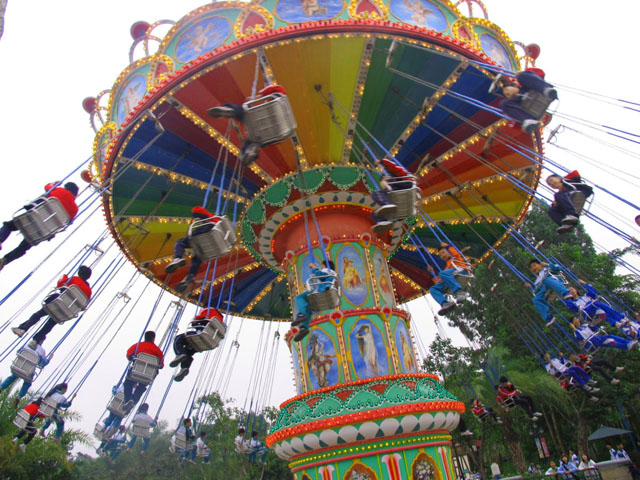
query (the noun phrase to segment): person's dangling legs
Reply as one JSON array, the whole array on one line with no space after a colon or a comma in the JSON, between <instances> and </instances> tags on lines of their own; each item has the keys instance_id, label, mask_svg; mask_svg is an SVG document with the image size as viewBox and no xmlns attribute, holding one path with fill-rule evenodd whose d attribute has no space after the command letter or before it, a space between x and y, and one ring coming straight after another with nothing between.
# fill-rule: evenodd
<instances>
[{"instance_id":1,"label":"person's dangling legs","mask_svg":"<svg viewBox=\"0 0 640 480\"><path fill-rule=\"evenodd\" d=\"M0 245L9 237L12 232L17 231L17 228L13 222L14 221L5 221L0 228Z\"/></svg>"},{"instance_id":2,"label":"person's dangling legs","mask_svg":"<svg viewBox=\"0 0 640 480\"><path fill-rule=\"evenodd\" d=\"M536 91L537 92L543 94L549 98L557 99L557 92L552 94L552 90L555 92L552 85L544 81L544 79L539 75L530 71L520 71L516 77L518 82L524 89Z\"/></svg>"}]
</instances>

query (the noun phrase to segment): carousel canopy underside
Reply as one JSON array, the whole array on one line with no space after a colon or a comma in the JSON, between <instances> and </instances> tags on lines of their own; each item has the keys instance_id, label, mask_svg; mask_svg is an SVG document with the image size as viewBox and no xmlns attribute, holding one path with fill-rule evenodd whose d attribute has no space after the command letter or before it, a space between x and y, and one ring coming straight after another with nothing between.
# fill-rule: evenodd
<instances>
[{"instance_id":1,"label":"carousel canopy underside","mask_svg":"<svg viewBox=\"0 0 640 480\"><path fill-rule=\"evenodd\" d=\"M487 244L496 244L506 232L501 223L513 224L527 206L530 197L503 178L504 172L514 173L524 183L535 186L538 175L532 162L505 143L504 138L533 147L532 139L494 115L450 94L453 92L490 104L496 101L487 91L492 79L485 72L456 53L403 45L394 52L392 68L422 80L421 84L389 70L386 65L391 37L352 33L304 38L268 44L264 50L273 80L286 88L298 126L297 135L304 168L344 165L348 162L362 166L363 138L381 157L384 153L376 146L374 137L395 154L399 161L418 176L426 212L458 246L471 246L470 256L479 258L487 253ZM162 97L151 107L166 131L159 136L154 122L148 115L136 123L119 145L109 171L113 181L108 218L131 260L145 269L159 283L172 287L186 275L185 268L167 280L163 268L172 254L173 243L186 233L192 206L201 204L217 161L225 162L216 169L207 208L216 211L219 185L224 184L221 210L233 219L236 193L240 199L234 214L239 223L255 196L279 179L296 171L295 145L289 141L262 149L256 167L244 169L239 186L233 173L241 140L225 119L209 119L205 110L227 102L242 103L251 93L256 67L255 49L221 64L212 62ZM228 293L230 275L236 275L231 313L251 317L289 319L290 309L286 279L254 258L247 248L242 246L217 262L214 299L224 287ZM420 255L410 241L401 245L389 261L399 303L421 295L431 284ZM438 242L428 226L419 220L414 232L427 247L436 247ZM500 136L488 140L485 133L499 127ZM226 136L233 144L230 155L222 145ZM326 102L332 97L334 119ZM258 89L265 84L261 74ZM467 148L453 151L458 144ZM204 278L204 265L198 279Z\"/></svg>"}]
</instances>

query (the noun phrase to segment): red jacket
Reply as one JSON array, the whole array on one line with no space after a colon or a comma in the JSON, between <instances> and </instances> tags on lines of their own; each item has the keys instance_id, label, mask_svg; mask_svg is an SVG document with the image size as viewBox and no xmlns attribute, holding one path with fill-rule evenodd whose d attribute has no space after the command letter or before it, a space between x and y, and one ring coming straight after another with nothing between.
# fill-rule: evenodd
<instances>
[{"instance_id":1,"label":"red jacket","mask_svg":"<svg viewBox=\"0 0 640 480\"><path fill-rule=\"evenodd\" d=\"M518 390L510 383L509 383L505 386L499 385L498 388L497 393L498 401L502 402L501 401L513 396L517 394Z\"/></svg>"},{"instance_id":2,"label":"red jacket","mask_svg":"<svg viewBox=\"0 0 640 480\"><path fill-rule=\"evenodd\" d=\"M137 353L144 353L149 354L155 356L159 359L161 363L161 367L164 367L163 358L163 353L158 346L151 342L144 341L139 343L134 344L127 350L126 355L128 359L133 356L137 348Z\"/></svg>"},{"instance_id":3,"label":"red jacket","mask_svg":"<svg viewBox=\"0 0 640 480\"><path fill-rule=\"evenodd\" d=\"M286 95L286 91L283 86L277 85L269 85L257 92L258 97L259 96L265 96L270 95L275 93L279 93L283 95Z\"/></svg>"},{"instance_id":4,"label":"red jacket","mask_svg":"<svg viewBox=\"0 0 640 480\"><path fill-rule=\"evenodd\" d=\"M467 270L468 268L468 262L466 262L463 256L453 247L449 246L447 250L451 258L447 259L445 269L450 269L461 268Z\"/></svg>"},{"instance_id":5,"label":"red jacket","mask_svg":"<svg viewBox=\"0 0 640 480\"><path fill-rule=\"evenodd\" d=\"M88 301L91 297L92 291L89 285L86 281L79 277L75 276L70 279L68 277L65 273L57 282L57 288L61 288L65 286L77 285L87 298Z\"/></svg>"},{"instance_id":6,"label":"red jacket","mask_svg":"<svg viewBox=\"0 0 640 480\"><path fill-rule=\"evenodd\" d=\"M36 403L31 403L24 407L24 410L30 415L31 419L39 417L41 418L45 418L46 417L39 412L39 407Z\"/></svg>"},{"instance_id":7,"label":"red jacket","mask_svg":"<svg viewBox=\"0 0 640 480\"><path fill-rule=\"evenodd\" d=\"M222 315L217 309L213 308L208 308L201 311L196 315L195 320L200 320L207 319L216 318L222 322L223 322L223 317Z\"/></svg>"},{"instance_id":8,"label":"red jacket","mask_svg":"<svg viewBox=\"0 0 640 480\"><path fill-rule=\"evenodd\" d=\"M472 412L477 416L478 416L482 415L485 411L484 407L481 405L474 403L472 406Z\"/></svg>"},{"instance_id":9,"label":"red jacket","mask_svg":"<svg viewBox=\"0 0 640 480\"><path fill-rule=\"evenodd\" d=\"M542 69L535 67L530 67L525 70L525 71L529 71L536 74L542 78L543 80L545 77L545 73Z\"/></svg>"},{"instance_id":10,"label":"red jacket","mask_svg":"<svg viewBox=\"0 0 640 480\"><path fill-rule=\"evenodd\" d=\"M48 193L47 196L55 198L59 200L63 207L66 211L71 219L75 217L78 211L78 207L76 204L74 195L63 187L59 187L54 188L53 187L57 184L54 183L50 183L45 186L46 192L52 188L53 190Z\"/></svg>"},{"instance_id":11,"label":"red jacket","mask_svg":"<svg viewBox=\"0 0 640 480\"><path fill-rule=\"evenodd\" d=\"M409 175L409 172L405 168L398 164L384 157L381 161L382 165L387 172L395 177L403 177Z\"/></svg>"}]
</instances>

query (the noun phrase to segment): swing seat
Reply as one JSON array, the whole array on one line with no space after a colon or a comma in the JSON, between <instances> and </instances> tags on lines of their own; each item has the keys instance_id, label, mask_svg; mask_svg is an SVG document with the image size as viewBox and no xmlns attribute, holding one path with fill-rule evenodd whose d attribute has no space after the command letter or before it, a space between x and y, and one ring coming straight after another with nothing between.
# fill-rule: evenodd
<instances>
[{"instance_id":1,"label":"swing seat","mask_svg":"<svg viewBox=\"0 0 640 480\"><path fill-rule=\"evenodd\" d=\"M124 401L124 393L118 391L111 399L107 406L107 410L117 416L122 417L126 416L127 412L123 407L125 402Z\"/></svg>"},{"instance_id":2,"label":"swing seat","mask_svg":"<svg viewBox=\"0 0 640 480\"><path fill-rule=\"evenodd\" d=\"M289 101L286 95L278 94L272 94L245 102L243 106L245 112L243 121L246 127L249 141L264 146L275 144L283 141L293 136L297 126Z\"/></svg>"},{"instance_id":3,"label":"swing seat","mask_svg":"<svg viewBox=\"0 0 640 480\"><path fill-rule=\"evenodd\" d=\"M19 351L10 368L12 374L21 379L28 382L32 382L34 378L39 359L38 355L34 351L24 349Z\"/></svg>"},{"instance_id":4,"label":"swing seat","mask_svg":"<svg viewBox=\"0 0 640 480\"><path fill-rule=\"evenodd\" d=\"M15 426L20 430L24 430L29 422L31 417L30 415L26 410L22 409L17 414L12 423Z\"/></svg>"},{"instance_id":5,"label":"swing seat","mask_svg":"<svg viewBox=\"0 0 640 480\"><path fill-rule=\"evenodd\" d=\"M523 94L521 101L521 109L533 116L538 120L542 120L546 113L549 106L553 101L553 100L547 97L542 93L531 90Z\"/></svg>"},{"instance_id":6,"label":"swing seat","mask_svg":"<svg viewBox=\"0 0 640 480\"><path fill-rule=\"evenodd\" d=\"M337 275L332 275L327 274L320 276L311 276L306 283L308 289L312 290L317 288L321 285L329 285L329 288L321 292L310 293L307 298L311 311L316 312L320 312L326 310L338 308L340 304L340 290L337 284Z\"/></svg>"},{"instance_id":7,"label":"swing seat","mask_svg":"<svg viewBox=\"0 0 640 480\"><path fill-rule=\"evenodd\" d=\"M95 425L93 433L97 440L104 441L105 439L105 426L100 422L99 422Z\"/></svg>"},{"instance_id":8,"label":"swing seat","mask_svg":"<svg viewBox=\"0 0 640 480\"><path fill-rule=\"evenodd\" d=\"M196 456L200 458L203 458L211 455L211 450L207 449L198 449L196 453Z\"/></svg>"},{"instance_id":9,"label":"swing seat","mask_svg":"<svg viewBox=\"0 0 640 480\"><path fill-rule=\"evenodd\" d=\"M14 225L22 234L25 240L32 246L49 239L59 232L64 230L70 221L70 217L58 199L54 197L47 197L38 199L39 203L32 208L18 215L14 216L13 221Z\"/></svg>"},{"instance_id":10,"label":"swing seat","mask_svg":"<svg viewBox=\"0 0 640 480\"><path fill-rule=\"evenodd\" d=\"M221 321L216 318L208 319L208 323L203 330L201 326L195 327L192 325L196 322L200 323L203 320L197 320L191 323L191 328L202 329L191 334L188 331L185 336L186 340L196 352L201 352L215 349L226 335L227 327Z\"/></svg>"},{"instance_id":11,"label":"swing seat","mask_svg":"<svg viewBox=\"0 0 640 480\"><path fill-rule=\"evenodd\" d=\"M241 442L239 443L235 442L235 449L236 453L243 455L249 455L253 453L253 449L246 444L247 443Z\"/></svg>"},{"instance_id":12,"label":"swing seat","mask_svg":"<svg viewBox=\"0 0 640 480\"><path fill-rule=\"evenodd\" d=\"M155 356L143 353L139 353L133 361L126 378L141 385L150 385L158 374L159 366L159 359Z\"/></svg>"},{"instance_id":13,"label":"swing seat","mask_svg":"<svg viewBox=\"0 0 640 480\"><path fill-rule=\"evenodd\" d=\"M413 187L409 188L388 191L387 195L390 203L396 205L396 210L384 217L390 221L404 220L404 219L416 216L418 212L418 208L421 198L419 187L417 189L415 176L410 175L403 177L388 178L386 182L393 190L393 186L402 183L411 182Z\"/></svg>"},{"instance_id":14,"label":"swing seat","mask_svg":"<svg viewBox=\"0 0 640 480\"><path fill-rule=\"evenodd\" d=\"M455 279L464 291L468 285L470 280L474 278L474 275L468 270L461 270L454 273L453 275ZM442 293L451 295L452 293L449 287L445 287L444 292Z\"/></svg>"},{"instance_id":15,"label":"swing seat","mask_svg":"<svg viewBox=\"0 0 640 480\"><path fill-rule=\"evenodd\" d=\"M506 410L510 410L514 408L516 405L514 400L513 397L510 396L505 399L502 399L502 403L501 404Z\"/></svg>"},{"instance_id":16,"label":"swing seat","mask_svg":"<svg viewBox=\"0 0 640 480\"><path fill-rule=\"evenodd\" d=\"M57 403L53 398L47 397L49 398L45 398L39 407L39 412L45 417L50 418L54 414L57 409Z\"/></svg>"},{"instance_id":17,"label":"swing seat","mask_svg":"<svg viewBox=\"0 0 640 480\"><path fill-rule=\"evenodd\" d=\"M554 278L565 286L569 284L568 280L566 278L562 272L552 273L548 275ZM549 289L545 293L545 301L550 302L557 300L558 296L557 292Z\"/></svg>"},{"instance_id":18,"label":"swing seat","mask_svg":"<svg viewBox=\"0 0 640 480\"><path fill-rule=\"evenodd\" d=\"M141 418L137 418L133 423L131 429L131 434L134 436L146 439L150 438L151 434L151 423L146 419Z\"/></svg>"},{"instance_id":19,"label":"swing seat","mask_svg":"<svg viewBox=\"0 0 640 480\"><path fill-rule=\"evenodd\" d=\"M582 213L587 200L587 196L582 192L577 190L570 193L571 200L579 217Z\"/></svg>"},{"instance_id":20,"label":"swing seat","mask_svg":"<svg viewBox=\"0 0 640 480\"><path fill-rule=\"evenodd\" d=\"M81 312L85 310L89 302L85 295L77 285L70 285L56 290L59 294L57 298L47 303L43 303L43 309L56 323L61 324L78 316Z\"/></svg>"},{"instance_id":21,"label":"swing seat","mask_svg":"<svg viewBox=\"0 0 640 480\"><path fill-rule=\"evenodd\" d=\"M212 224L210 219L204 219L193 222L190 227L188 235L191 246L195 255L201 260L205 262L221 257L228 253L232 248L236 240L236 234L229 219L225 216L213 217L219 220L210 231L197 234L191 234L195 229Z\"/></svg>"},{"instance_id":22,"label":"swing seat","mask_svg":"<svg viewBox=\"0 0 640 480\"><path fill-rule=\"evenodd\" d=\"M187 446L186 433L184 432L176 432L173 444L176 450L184 451L185 450Z\"/></svg>"},{"instance_id":23,"label":"swing seat","mask_svg":"<svg viewBox=\"0 0 640 480\"><path fill-rule=\"evenodd\" d=\"M481 421L483 421L487 418L489 417L489 411L488 413L485 409L479 416L478 414L478 419Z\"/></svg>"}]
</instances>

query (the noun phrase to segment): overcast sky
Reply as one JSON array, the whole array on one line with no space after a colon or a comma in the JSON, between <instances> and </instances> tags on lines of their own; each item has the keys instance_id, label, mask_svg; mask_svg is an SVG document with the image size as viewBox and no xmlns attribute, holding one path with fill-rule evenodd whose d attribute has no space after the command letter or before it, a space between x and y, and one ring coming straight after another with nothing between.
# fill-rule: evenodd
<instances>
[{"instance_id":1,"label":"overcast sky","mask_svg":"<svg viewBox=\"0 0 640 480\"><path fill-rule=\"evenodd\" d=\"M194 0L139 0L31 2L12 0L7 5L4 34L0 42L0 59L3 64L0 94L0 155L5 171L0 177L0 219L7 219L26 201L38 195L46 182L60 178L91 155L93 137L88 115L81 109L81 100L110 87L120 71L128 65L129 28L137 20L178 19L204 2ZM640 2L619 0L610 2L541 0L534 2L510 0L485 0L491 18L516 40L538 43L543 50L538 62L550 81L639 103L636 22L640 15ZM552 126L564 122L596 139L568 131L557 138L560 146L590 158L581 158L549 145L546 154L566 167L577 168L586 176L633 202L637 200L639 146L556 117ZM138 338L160 289L151 286L86 383L72 407L83 416L82 422L70 424L90 432L107 404L111 386L117 382L126 364L124 350ZM93 242L104 227L102 216L97 214L54 258L36 273L17 294L0 307L2 322L18 313L14 326L38 308L41 296L31 305L24 306L84 244ZM638 113L561 90L560 113L638 133ZM247 399L248 377L258 344L262 323L248 320L242 323L239 354L228 394L242 406ZM51 373L77 342L85 342L103 310L134 272L129 263L59 350L44 376ZM35 248L24 258L1 271L0 297L5 295L64 238L64 234L52 242ZM637 211L598 191L593 212L636 236L640 236L632 221ZM290 357L285 344L281 341L271 404L276 405L294 395ZM174 425L181 414L196 376L192 374L173 388L160 416ZM429 305L422 298L410 306L418 327L415 333L426 346L437 334ZM585 224L598 243L610 248L625 246L621 240L589 221ZM171 374L165 369L156 381L149 400L154 414ZM172 298L166 295L149 325L158 325ZM66 330L66 326L55 328L47 342L47 351ZM15 337L8 330L0 335L0 353ZM602 145L601 140L632 151L634 156ZM0 377L7 375L12 355L0 365ZM135 298L145 285L141 278L129 293ZM231 326L230 338L235 338L241 323L237 318ZM113 257L110 251L96 269L101 272ZM71 380L72 387L86 371L88 364ZM463 341L459 334L448 329L450 335L459 343ZM222 351L221 365L228 364L230 357ZM5 252L13 248L15 239L4 244ZM192 368L194 374L201 362L199 358ZM195 307L189 306L186 315L192 315ZM166 320L158 334L165 332ZM284 335L287 324L279 327ZM110 331L116 332L117 320ZM620 172L633 172L634 177Z\"/></svg>"}]
</instances>

